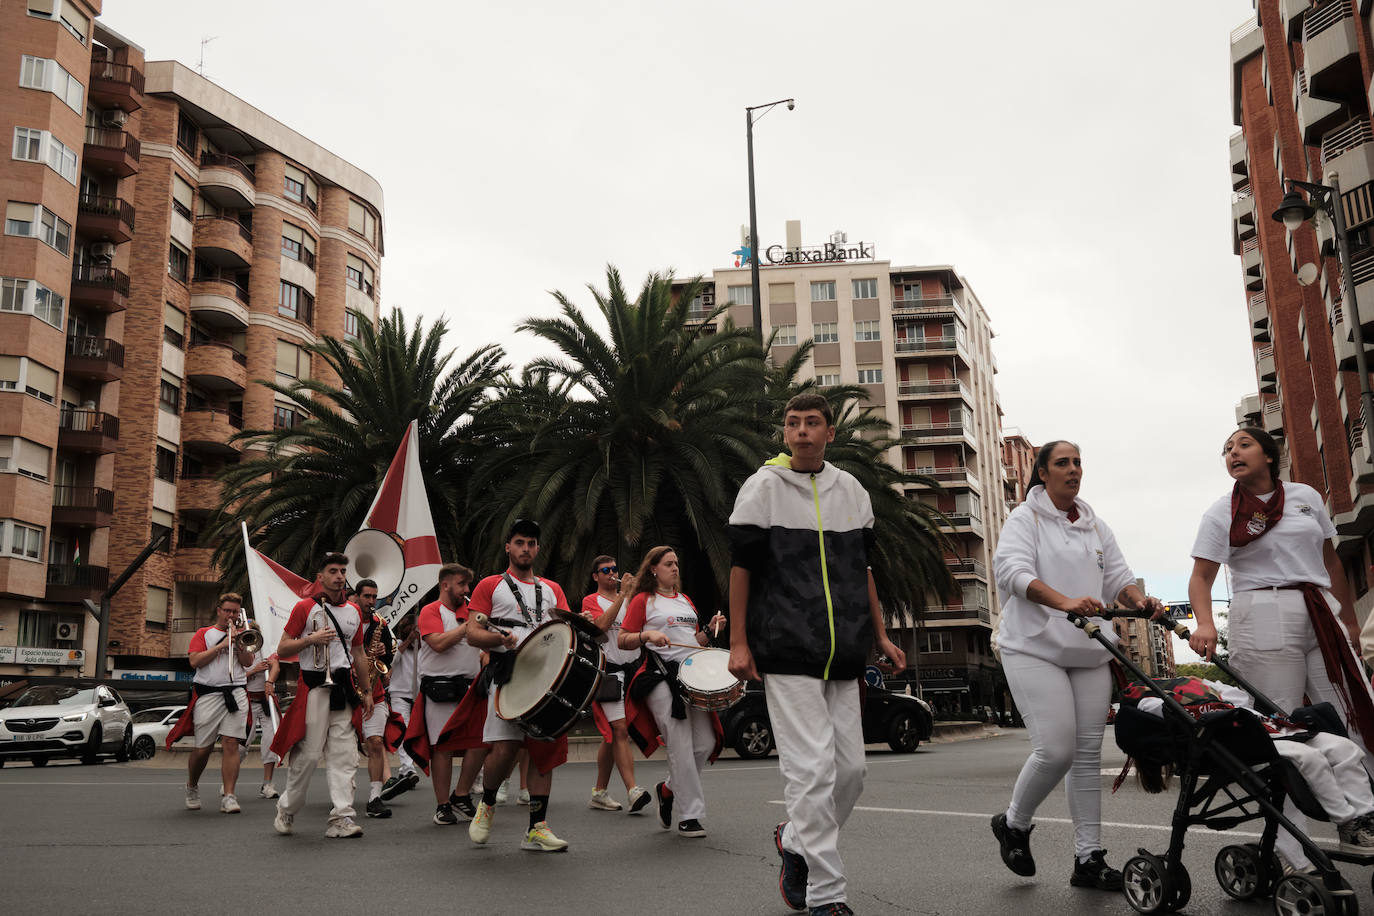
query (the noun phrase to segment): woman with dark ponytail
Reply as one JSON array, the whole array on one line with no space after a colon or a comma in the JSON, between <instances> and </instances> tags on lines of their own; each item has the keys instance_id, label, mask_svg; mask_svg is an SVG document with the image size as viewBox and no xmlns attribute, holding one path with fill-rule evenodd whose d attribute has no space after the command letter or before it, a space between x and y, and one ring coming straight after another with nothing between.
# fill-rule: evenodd
<instances>
[{"instance_id":1,"label":"woman with dark ponytail","mask_svg":"<svg viewBox=\"0 0 1374 916\"><path fill-rule=\"evenodd\" d=\"M1287 712L1302 705L1304 694L1313 702L1332 702L1348 725L1352 739L1367 749L1374 732L1374 699L1351 641L1359 639L1351 593L1333 543L1336 531L1325 509L1323 497L1307 484L1283 482L1279 476L1280 452L1273 438L1259 428L1243 427L1227 438L1221 454L1234 488L1205 511L1192 552L1194 566L1189 583L1189 597L1197 621L1189 645L1207 659L1218 644L1211 603L1212 586L1222 563L1229 567L1233 592L1228 621L1229 658L1236 671ZM1311 866L1286 831L1280 831L1276 845L1290 869ZM1289 817L1302 817L1293 808Z\"/></svg>"}]
</instances>

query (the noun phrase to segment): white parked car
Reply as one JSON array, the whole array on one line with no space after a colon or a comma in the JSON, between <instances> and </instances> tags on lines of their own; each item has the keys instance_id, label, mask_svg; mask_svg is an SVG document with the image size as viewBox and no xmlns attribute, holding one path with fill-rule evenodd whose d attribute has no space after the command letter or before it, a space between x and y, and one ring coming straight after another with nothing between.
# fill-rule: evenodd
<instances>
[{"instance_id":1,"label":"white parked car","mask_svg":"<svg viewBox=\"0 0 1374 916\"><path fill-rule=\"evenodd\" d=\"M134 714L132 755L135 760L151 759L159 749L164 747L166 737L186 709L186 705L153 707ZM191 736L181 738L179 743L193 744Z\"/></svg>"},{"instance_id":2,"label":"white parked car","mask_svg":"<svg viewBox=\"0 0 1374 916\"><path fill-rule=\"evenodd\" d=\"M94 764L102 754L112 755L121 763L131 758L133 737L132 717L129 708L113 688L91 682L74 682L34 684L26 688L9 707L0 710L0 765L9 760L26 758L36 766L44 766L52 757L79 757L84 764Z\"/></svg>"}]
</instances>

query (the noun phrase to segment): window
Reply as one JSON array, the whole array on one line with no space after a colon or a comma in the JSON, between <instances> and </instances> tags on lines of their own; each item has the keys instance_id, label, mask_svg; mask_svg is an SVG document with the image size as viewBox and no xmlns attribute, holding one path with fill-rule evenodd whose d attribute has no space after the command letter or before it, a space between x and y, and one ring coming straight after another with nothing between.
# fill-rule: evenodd
<instances>
[{"instance_id":1,"label":"window","mask_svg":"<svg viewBox=\"0 0 1374 916\"><path fill-rule=\"evenodd\" d=\"M5 550L8 555L22 559L41 562L44 528L29 525L13 520L4 520Z\"/></svg>"},{"instance_id":2,"label":"window","mask_svg":"<svg viewBox=\"0 0 1374 916\"><path fill-rule=\"evenodd\" d=\"M193 218L194 193L191 185L179 175L174 173L173 178L173 194L172 207L173 211L188 220Z\"/></svg>"},{"instance_id":3,"label":"window","mask_svg":"<svg viewBox=\"0 0 1374 916\"><path fill-rule=\"evenodd\" d=\"M27 357L0 356L0 391L22 391L49 404L56 404L57 384L58 374L53 370Z\"/></svg>"},{"instance_id":4,"label":"window","mask_svg":"<svg viewBox=\"0 0 1374 916\"><path fill-rule=\"evenodd\" d=\"M278 311L279 315L297 320L308 325L312 322L314 297L303 288L281 280L279 290L279 298Z\"/></svg>"},{"instance_id":5,"label":"window","mask_svg":"<svg viewBox=\"0 0 1374 916\"><path fill-rule=\"evenodd\" d=\"M291 406L280 403L274 403L273 427L280 429L291 429L305 419L304 413Z\"/></svg>"},{"instance_id":6,"label":"window","mask_svg":"<svg viewBox=\"0 0 1374 916\"><path fill-rule=\"evenodd\" d=\"M883 384L883 371L880 367L872 369L862 369L858 370L858 380L859 384Z\"/></svg>"},{"instance_id":7,"label":"window","mask_svg":"<svg viewBox=\"0 0 1374 916\"><path fill-rule=\"evenodd\" d=\"M304 380L310 378L310 356L302 347L285 340L278 340L278 349L276 367L277 373L293 378Z\"/></svg>"},{"instance_id":8,"label":"window","mask_svg":"<svg viewBox=\"0 0 1374 916\"><path fill-rule=\"evenodd\" d=\"M868 279L856 279L852 280L852 299L874 299L878 298L877 278L870 278Z\"/></svg>"},{"instance_id":9,"label":"window","mask_svg":"<svg viewBox=\"0 0 1374 916\"><path fill-rule=\"evenodd\" d=\"M347 257L346 270L346 281L349 286L362 291L370 297L373 296L374 284L374 273L370 265L362 259L350 253Z\"/></svg>"},{"instance_id":10,"label":"window","mask_svg":"<svg viewBox=\"0 0 1374 916\"><path fill-rule=\"evenodd\" d=\"M811 290L811 301L834 301L836 298L836 285L835 281L815 281L810 284Z\"/></svg>"},{"instance_id":11,"label":"window","mask_svg":"<svg viewBox=\"0 0 1374 916\"><path fill-rule=\"evenodd\" d=\"M84 92L81 82L73 76L53 60L25 55L21 60L21 72L19 85L22 87L52 92L73 110L84 114L83 100Z\"/></svg>"},{"instance_id":12,"label":"window","mask_svg":"<svg viewBox=\"0 0 1374 916\"><path fill-rule=\"evenodd\" d=\"M305 201L305 189L306 175L304 171L288 162L285 166L284 185L284 196L289 200L300 203Z\"/></svg>"},{"instance_id":13,"label":"window","mask_svg":"<svg viewBox=\"0 0 1374 916\"><path fill-rule=\"evenodd\" d=\"M60 329L64 327L63 314L65 303L63 297L33 280L18 278L0 278L0 312L28 313Z\"/></svg>"},{"instance_id":14,"label":"window","mask_svg":"<svg viewBox=\"0 0 1374 916\"><path fill-rule=\"evenodd\" d=\"M185 349L185 329L186 321L185 314L170 303L165 303L164 318L164 340L179 349Z\"/></svg>"},{"instance_id":15,"label":"window","mask_svg":"<svg viewBox=\"0 0 1374 916\"><path fill-rule=\"evenodd\" d=\"M360 235L375 245L376 219L371 210L365 204L350 198L349 209L349 230Z\"/></svg>"},{"instance_id":16,"label":"window","mask_svg":"<svg viewBox=\"0 0 1374 916\"><path fill-rule=\"evenodd\" d=\"M922 285L919 281L917 282L902 283L900 288L902 300L907 301L919 300L923 298L923 292Z\"/></svg>"},{"instance_id":17,"label":"window","mask_svg":"<svg viewBox=\"0 0 1374 916\"><path fill-rule=\"evenodd\" d=\"M837 373L828 373L826 374L820 374L816 376L816 384L822 387L834 387L840 385L840 375Z\"/></svg>"},{"instance_id":18,"label":"window","mask_svg":"<svg viewBox=\"0 0 1374 916\"><path fill-rule=\"evenodd\" d=\"M50 134L46 132L46 159L48 166L73 185L77 185L77 167L78 157L75 151Z\"/></svg>"},{"instance_id":19,"label":"window","mask_svg":"<svg viewBox=\"0 0 1374 916\"><path fill-rule=\"evenodd\" d=\"M166 538L158 549L159 553L170 553L173 543L171 536L175 523L173 513L155 507L151 510L150 529L150 540L165 534Z\"/></svg>"},{"instance_id":20,"label":"window","mask_svg":"<svg viewBox=\"0 0 1374 916\"><path fill-rule=\"evenodd\" d=\"M41 223L40 237L43 242L66 256L70 251L71 225L45 208L41 212L40 225Z\"/></svg>"},{"instance_id":21,"label":"window","mask_svg":"<svg viewBox=\"0 0 1374 916\"><path fill-rule=\"evenodd\" d=\"M880 323L876 320L855 321L855 341L876 341L881 339Z\"/></svg>"},{"instance_id":22,"label":"window","mask_svg":"<svg viewBox=\"0 0 1374 916\"><path fill-rule=\"evenodd\" d=\"M35 237L38 215L42 208L34 204L10 201L6 208L5 234L14 236L27 237Z\"/></svg>"},{"instance_id":23,"label":"window","mask_svg":"<svg viewBox=\"0 0 1374 916\"><path fill-rule=\"evenodd\" d=\"M72 35L85 44L87 32L89 28L89 18L70 0L28 0L28 14L35 17L60 21Z\"/></svg>"},{"instance_id":24,"label":"window","mask_svg":"<svg viewBox=\"0 0 1374 916\"><path fill-rule=\"evenodd\" d=\"M153 586L147 586L147 593L145 621L155 629L165 629L167 622L170 603L170 593L169 589Z\"/></svg>"},{"instance_id":25,"label":"window","mask_svg":"<svg viewBox=\"0 0 1374 916\"><path fill-rule=\"evenodd\" d=\"M187 282L189 274L189 267L190 261L188 252L174 242L169 244L168 263L168 274L183 284Z\"/></svg>"},{"instance_id":26,"label":"window","mask_svg":"<svg viewBox=\"0 0 1374 916\"><path fill-rule=\"evenodd\" d=\"M15 127L13 157L17 160L40 162L44 135L44 131L35 128Z\"/></svg>"},{"instance_id":27,"label":"window","mask_svg":"<svg viewBox=\"0 0 1374 916\"><path fill-rule=\"evenodd\" d=\"M953 653L953 641L951 633L940 631L920 631L918 638L918 652L933 654Z\"/></svg>"},{"instance_id":28,"label":"window","mask_svg":"<svg viewBox=\"0 0 1374 916\"><path fill-rule=\"evenodd\" d=\"M179 414L181 401L181 380L163 370L159 393L159 407L173 414Z\"/></svg>"},{"instance_id":29,"label":"window","mask_svg":"<svg viewBox=\"0 0 1374 916\"><path fill-rule=\"evenodd\" d=\"M198 152L198 130L196 126L183 111L179 111L177 129L177 145L193 156Z\"/></svg>"},{"instance_id":30,"label":"window","mask_svg":"<svg viewBox=\"0 0 1374 916\"><path fill-rule=\"evenodd\" d=\"M357 340L359 336L359 313L354 310L347 310L344 319L344 330L345 340Z\"/></svg>"},{"instance_id":31,"label":"window","mask_svg":"<svg viewBox=\"0 0 1374 916\"><path fill-rule=\"evenodd\" d=\"M15 473L43 481L49 480L49 468L51 461L51 449L40 444L20 437L0 438L0 472Z\"/></svg>"},{"instance_id":32,"label":"window","mask_svg":"<svg viewBox=\"0 0 1374 916\"><path fill-rule=\"evenodd\" d=\"M749 285L727 286L727 300L730 305L753 305L752 286Z\"/></svg>"},{"instance_id":33,"label":"window","mask_svg":"<svg viewBox=\"0 0 1374 916\"><path fill-rule=\"evenodd\" d=\"M792 325L780 325L775 328L776 334L774 341L775 345L793 345L797 344L796 327L793 323Z\"/></svg>"},{"instance_id":34,"label":"window","mask_svg":"<svg viewBox=\"0 0 1374 916\"><path fill-rule=\"evenodd\" d=\"M313 269L315 261L314 248L314 239L300 227L290 223L283 223L281 252L283 256L294 260L304 262Z\"/></svg>"},{"instance_id":35,"label":"window","mask_svg":"<svg viewBox=\"0 0 1374 916\"><path fill-rule=\"evenodd\" d=\"M816 344L834 342L838 342L838 333L837 322L815 322L813 325L813 339Z\"/></svg>"},{"instance_id":36,"label":"window","mask_svg":"<svg viewBox=\"0 0 1374 916\"><path fill-rule=\"evenodd\" d=\"M163 440L159 440L156 450L155 463L155 478L165 481L175 481L177 453L174 447L163 444Z\"/></svg>"}]
</instances>

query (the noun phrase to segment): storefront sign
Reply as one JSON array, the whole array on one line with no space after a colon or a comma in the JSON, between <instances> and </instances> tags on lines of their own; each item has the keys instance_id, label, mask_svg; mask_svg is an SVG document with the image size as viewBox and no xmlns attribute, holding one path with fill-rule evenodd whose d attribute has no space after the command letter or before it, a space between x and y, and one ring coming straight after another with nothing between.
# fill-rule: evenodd
<instances>
[{"instance_id":1,"label":"storefront sign","mask_svg":"<svg viewBox=\"0 0 1374 916\"><path fill-rule=\"evenodd\" d=\"M192 682L194 672L187 672L168 670L148 670L114 669L111 676L116 680L143 681Z\"/></svg>"},{"instance_id":2,"label":"storefront sign","mask_svg":"<svg viewBox=\"0 0 1374 916\"><path fill-rule=\"evenodd\" d=\"M16 647L14 663L32 665L75 666L81 666L84 661L84 650L74 649L42 648L32 647Z\"/></svg>"},{"instance_id":3,"label":"storefront sign","mask_svg":"<svg viewBox=\"0 0 1374 916\"><path fill-rule=\"evenodd\" d=\"M0 663L14 663L16 646L0 646Z\"/></svg>"},{"instance_id":4,"label":"storefront sign","mask_svg":"<svg viewBox=\"0 0 1374 916\"><path fill-rule=\"evenodd\" d=\"M773 245L764 250L767 264L777 266L798 264L842 262L856 260L873 260L875 256L875 246L871 243L860 242L852 244L831 242L820 246L807 246L790 249L782 245Z\"/></svg>"}]
</instances>

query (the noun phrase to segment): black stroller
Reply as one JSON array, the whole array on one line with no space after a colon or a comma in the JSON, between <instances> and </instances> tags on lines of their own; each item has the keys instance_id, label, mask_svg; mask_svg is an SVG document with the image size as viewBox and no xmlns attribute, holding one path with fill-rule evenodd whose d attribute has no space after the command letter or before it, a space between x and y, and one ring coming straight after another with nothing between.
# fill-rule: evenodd
<instances>
[{"instance_id":1,"label":"black stroller","mask_svg":"<svg viewBox=\"0 0 1374 916\"><path fill-rule=\"evenodd\" d=\"M1124 893L1129 904L1142 914L1168 913L1184 908L1191 896L1191 879L1181 860L1187 829L1199 825L1222 831L1250 821L1264 820L1261 842L1229 845L1218 852L1213 868L1221 889L1236 900L1247 900L1272 895L1277 915L1352 916L1358 912L1357 898L1332 861L1374 864L1374 856L1349 854L1320 848L1281 813L1287 797L1307 816L1324 822L1328 817L1294 766L1278 754L1270 737L1257 718L1244 708L1206 712L1198 719L1158 685L1103 635L1095 619L1069 614L1070 621L1107 648L1128 675L1164 702L1163 719L1123 704L1114 720L1117 745L1133 759L1172 766L1180 783L1168 850L1159 856L1142 849L1123 865ZM1273 846L1280 826L1291 831L1318 872L1283 875ZM1329 703L1293 712L1289 717L1311 729L1346 734ZM1212 660L1253 697L1258 712L1287 714L1221 661ZM1165 619L1156 622L1185 639L1191 634L1182 624ZM1103 617L1148 616L1145 612L1106 611Z\"/></svg>"}]
</instances>

